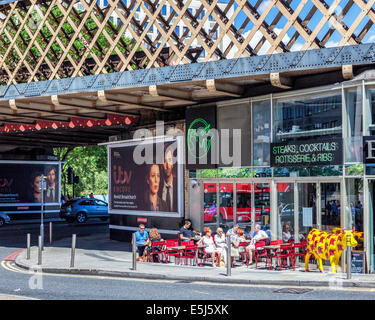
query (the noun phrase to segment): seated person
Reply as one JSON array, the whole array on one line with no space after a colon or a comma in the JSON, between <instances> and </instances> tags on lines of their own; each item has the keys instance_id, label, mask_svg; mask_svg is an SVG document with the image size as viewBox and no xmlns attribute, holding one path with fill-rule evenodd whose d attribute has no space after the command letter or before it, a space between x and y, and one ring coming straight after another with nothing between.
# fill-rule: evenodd
<instances>
[{"instance_id":1,"label":"seated person","mask_svg":"<svg viewBox=\"0 0 375 320\"><path fill-rule=\"evenodd\" d=\"M292 240L291 227L289 223L285 223L283 227L282 237L283 243L288 243L290 239L291 240Z\"/></svg>"},{"instance_id":2,"label":"seated person","mask_svg":"<svg viewBox=\"0 0 375 320\"><path fill-rule=\"evenodd\" d=\"M244 233L245 238L249 240L251 239L251 226L246 226Z\"/></svg>"},{"instance_id":3,"label":"seated person","mask_svg":"<svg viewBox=\"0 0 375 320\"><path fill-rule=\"evenodd\" d=\"M213 239L211 230L209 227L205 227L204 230L204 236L199 240L198 245L203 245L207 246L204 249L206 253L211 255L212 261L212 266L215 267L215 257L217 254L218 258L218 266L220 266L221 254L221 248L217 248Z\"/></svg>"},{"instance_id":4,"label":"seated person","mask_svg":"<svg viewBox=\"0 0 375 320\"><path fill-rule=\"evenodd\" d=\"M236 224L232 227L234 228L229 229L226 234L228 235L226 236L231 236L236 235L237 237L238 228L239 230L239 226L240 225Z\"/></svg>"},{"instance_id":5,"label":"seated person","mask_svg":"<svg viewBox=\"0 0 375 320\"><path fill-rule=\"evenodd\" d=\"M216 232L217 232L215 236L214 235L214 240L217 248L220 249L221 249L222 256L226 264L226 255L227 249L226 251L227 246L226 241L226 237L222 228L218 227Z\"/></svg>"},{"instance_id":6,"label":"seated person","mask_svg":"<svg viewBox=\"0 0 375 320\"><path fill-rule=\"evenodd\" d=\"M193 230L191 220L187 219L186 218L184 226L180 229L179 233L179 237L180 241L185 241L194 240L193 233L194 232L199 235L200 235L200 233Z\"/></svg>"},{"instance_id":7,"label":"seated person","mask_svg":"<svg viewBox=\"0 0 375 320\"><path fill-rule=\"evenodd\" d=\"M261 226L258 224L256 224L254 228L254 231L250 245L246 247L246 251L249 259L249 264L250 264L254 263L252 261L253 253L255 249L255 243L257 242L266 241L268 240L268 236L266 232L262 230L261 231Z\"/></svg>"},{"instance_id":8,"label":"seated person","mask_svg":"<svg viewBox=\"0 0 375 320\"><path fill-rule=\"evenodd\" d=\"M147 240L149 236L145 228L144 224L140 224L139 227L139 229L136 233L135 231L136 239L136 244L139 255L138 261L141 260L144 254L144 251L147 245Z\"/></svg>"},{"instance_id":9,"label":"seated person","mask_svg":"<svg viewBox=\"0 0 375 320\"><path fill-rule=\"evenodd\" d=\"M152 251L152 247L154 242L157 241L161 241L163 240L160 235L160 234L157 229L158 228L152 228L149 233L149 238L146 240L147 246L144 252L143 256L145 261L147 260L147 253ZM154 255L153 260L159 262L161 261L161 254L157 254L159 255ZM160 251L163 249L160 247L154 247L154 251Z\"/></svg>"}]
</instances>

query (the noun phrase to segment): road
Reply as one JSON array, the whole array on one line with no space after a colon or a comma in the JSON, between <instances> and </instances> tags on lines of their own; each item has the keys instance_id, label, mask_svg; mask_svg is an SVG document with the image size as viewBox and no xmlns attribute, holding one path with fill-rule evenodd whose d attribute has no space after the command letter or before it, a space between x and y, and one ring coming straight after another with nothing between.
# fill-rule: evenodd
<instances>
[{"instance_id":1,"label":"road","mask_svg":"<svg viewBox=\"0 0 375 320\"><path fill-rule=\"evenodd\" d=\"M0 258L2 262L0 270L0 299L23 299L62 300L77 300L81 299L90 300L102 299L117 300L198 300L333 300L375 300L375 289L347 289L337 290L317 288L281 288L277 286L231 285L221 284L193 283L182 281L139 280L108 277L72 275L61 275L45 274L41 275L17 268L12 261L3 261L5 257L16 251L25 247L26 235L29 232L33 234L33 241L35 245L39 228L38 224L28 225L9 226L0 231ZM108 233L108 224L93 222L83 225L60 223L54 224L54 239L60 239L70 237L73 232L79 235L89 235L95 233Z\"/></svg>"}]
</instances>

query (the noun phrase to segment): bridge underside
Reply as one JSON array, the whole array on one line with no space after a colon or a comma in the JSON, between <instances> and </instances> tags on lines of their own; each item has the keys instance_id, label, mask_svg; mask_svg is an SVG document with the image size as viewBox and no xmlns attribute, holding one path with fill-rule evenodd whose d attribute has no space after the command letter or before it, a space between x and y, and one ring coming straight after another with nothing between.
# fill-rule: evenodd
<instances>
[{"instance_id":1,"label":"bridge underside","mask_svg":"<svg viewBox=\"0 0 375 320\"><path fill-rule=\"evenodd\" d=\"M109 136L125 133L134 128L150 125L157 120L168 122L183 120L186 107L237 98L243 98L340 82L352 79L361 72L374 67L375 57L375 43L268 55L147 69L53 80L8 85L0 87L0 148L4 149L17 146L38 147L88 145L108 141Z\"/></svg>"}]
</instances>

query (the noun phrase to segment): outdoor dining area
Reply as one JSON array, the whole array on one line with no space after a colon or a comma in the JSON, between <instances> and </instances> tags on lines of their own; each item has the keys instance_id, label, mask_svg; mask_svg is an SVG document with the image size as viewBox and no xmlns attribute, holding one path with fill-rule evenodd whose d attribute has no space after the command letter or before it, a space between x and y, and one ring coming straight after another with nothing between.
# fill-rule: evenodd
<instances>
[{"instance_id":1,"label":"outdoor dining area","mask_svg":"<svg viewBox=\"0 0 375 320\"><path fill-rule=\"evenodd\" d=\"M182 266L194 266L201 267L213 265L211 267L226 267L229 262L231 268L240 267L281 271L291 269L295 270L297 262L304 263L306 252L306 242L297 243L293 241L284 244L282 240L274 240L268 241L260 236L264 235L263 231L256 234L251 238L246 238L241 235L241 230L239 230L240 236L238 236L237 231L229 230L224 234L221 228L214 236L209 228L205 228L203 235L198 232L190 232L188 224L187 228L182 227L178 238L162 240L152 228L149 236L148 233L143 250L138 248L139 257L137 261L153 263L160 263L171 264ZM139 228L145 228L141 224ZM227 254L230 253L230 260Z\"/></svg>"}]
</instances>

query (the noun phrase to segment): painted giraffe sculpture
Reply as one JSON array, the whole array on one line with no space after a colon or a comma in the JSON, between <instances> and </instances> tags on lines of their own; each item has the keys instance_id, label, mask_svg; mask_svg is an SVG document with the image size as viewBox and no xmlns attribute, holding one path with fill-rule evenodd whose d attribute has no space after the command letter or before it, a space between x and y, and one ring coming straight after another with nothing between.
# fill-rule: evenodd
<instances>
[{"instance_id":1,"label":"painted giraffe sculpture","mask_svg":"<svg viewBox=\"0 0 375 320\"><path fill-rule=\"evenodd\" d=\"M319 268L320 272L324 272L323 267L322 260L329 260L331 264L332 272L337 274L337 267L341 256L343 251L347 246L347 236L349 239L349 245L352 247L356 247L358 243L355 239L352 231L341 229L341 232L336 231L336 234L330 233L325 232L317 229L312 229L309 233L307 237L307 249L305 259L305 270L308 271L309 263L310 256L313 255L319 264Z\"/></svg>"}]
</instances>

